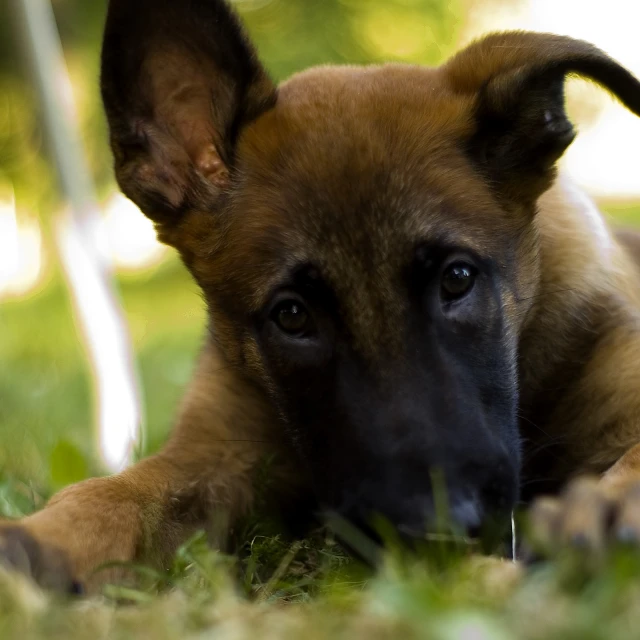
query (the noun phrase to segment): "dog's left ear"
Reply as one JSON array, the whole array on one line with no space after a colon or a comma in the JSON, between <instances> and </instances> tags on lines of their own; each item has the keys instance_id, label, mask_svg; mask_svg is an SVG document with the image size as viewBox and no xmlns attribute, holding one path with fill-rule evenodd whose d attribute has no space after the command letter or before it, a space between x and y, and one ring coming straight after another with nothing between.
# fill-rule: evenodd
<instances>
[{"instance_id":1,"label":"dog's left ear","mask_svg":"<svg viewBox=\"0 0 640 640\"><path fill-rule=\"evenodd\" d=\"M532 204L550 185L555 176L555 164L575 137L575 132L565 110L564 84L567 75L573 73L595 81L613 93L633 112L640 116L640 82L628 71L604 53L589 43L565 37L548 34L524 32L509 32L491 35L471 45L453 58L443 68L447 83L456 94L468 96L474 106L475 131L468 141L469 152L493 184L507 196Z\"/></svg>"}]
</instances>

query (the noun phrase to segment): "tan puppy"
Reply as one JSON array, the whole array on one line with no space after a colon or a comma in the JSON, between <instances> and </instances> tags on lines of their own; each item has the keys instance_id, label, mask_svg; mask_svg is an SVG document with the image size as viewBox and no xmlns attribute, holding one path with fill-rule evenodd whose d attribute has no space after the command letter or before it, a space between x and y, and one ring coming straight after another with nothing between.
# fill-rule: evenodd
<instances>
[{"instance_id":1,"label":"tan puppy","mask_svg":"<svg viewBox=\"0 0 640 640\"><path fill-rule=\"evenodd\" d=\"M556 177L555 164L575 136L564 110L564 77L572 72L597 81L640 115L640 82L590 44L548 34L510 33L488 36L436 69L402 65L314 68L274 87L228 6L220 0L111 0L104 42L102 85L119 185L157 225L160 238L177 249L204 293L210 317L206 344L172 436L163 451L116 476L90 480L62 490L43 510L2 530L5 557L45 585L74 590L81 582L92 588L117 575L93 571L105 562L148 559L165 565L180 542L200 527L223 533L251 508L261 460L274 459L268 493L275 508L295 511L312 499L320 510L332 509L366 529L372 513L382 513L405 535L421 536L434 520L434 473L445 483L452 524L474 535L507 520L517 501L558 489L577 474L604 474L602 481L579 481L556 501L541 501L534 511L538 535L556 546L569 539L596 546L617 535L629 539L640 534L640 295L638 267L584 196ZM638 246L634 236L624 236L624 247Z\"/></svg>"}]
</instances>

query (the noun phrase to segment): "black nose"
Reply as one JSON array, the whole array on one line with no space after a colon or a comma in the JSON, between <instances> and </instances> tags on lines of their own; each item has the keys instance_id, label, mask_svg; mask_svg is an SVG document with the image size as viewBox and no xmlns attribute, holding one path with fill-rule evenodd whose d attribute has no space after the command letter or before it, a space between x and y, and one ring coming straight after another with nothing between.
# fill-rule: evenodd
<instances>
[{"instance_id":1,"label":"black nose","mask_svg":"<svg viewBox=\"0 0 640 640\"><path fill-rule=\"evenodd\" d=\"M372 522L381 517L393 524L402 535L418 538L424 537L426 533L444 528L458 534L473 538L479 535L486 520L486 509L479 498L474 495L453 495L441 513L437 513L430 494L418 494L411 497L400 497L393 505L365 499L360 504L349 509L340 509L341 514L362 529L371 532Z\"/></svg>"},{"instance_id":2,"label":"black nose","mask_svg":"<svg viewBox=\"0 0 640 640\"><path fill-rule=\"evenodd\" d=\"M396 526L400 534L412 538L422 538L431 531L440 531L444 528L448 532L471 538L475 538L481 535L484 520L485 510L478 498L474 496L461 496L453 498L447 506L443 514L434 516L430 501L425 501L424 517L414 518L405 512L398 520Z\"/></svg>"},{"instance_id":3,"label":"black nose","mask_svg":"<svg viewBox=\"0 0 640 640\"><path fill-rule=\"evenodd\" d=\"M426 464L417 465L396 461L374 481L363 481L356 491L345 491L338 511L344 517L366 531L371 532L371 525L380 517L391 524L404 536L422 538L429 532L440 531L444 528L453 533L473 538L480 537L489 529L494 533L508 528L511 513L518 496L518 479L515 465L511 465L507 457L499 454L480 462L472 460L449 468L443 475L440 487L434 486L433 475Z\"/></svg>"}]
</instances>

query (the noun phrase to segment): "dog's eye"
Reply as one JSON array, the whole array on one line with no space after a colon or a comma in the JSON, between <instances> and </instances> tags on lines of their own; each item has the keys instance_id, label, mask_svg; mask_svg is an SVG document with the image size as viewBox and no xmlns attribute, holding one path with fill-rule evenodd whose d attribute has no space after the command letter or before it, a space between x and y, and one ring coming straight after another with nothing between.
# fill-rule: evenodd
<instances>
[{"instance_id":1,"label":"dog's eye","mask_svg":"<svg viewBox=\"0 0 640 640\"><path fill-rule=\"evenodd\" d=\"M274 321L282 331L293 336L301 336L308 330L310 323L310 319L309 314L302 304L294 300L287 300L277 305L272 314L272 317Z\"/></svg>"},{"instance_id":2,"label":"dog's eye","mask_svg":"<svg viewBox=\"0 0 640 640\"><path fill-rule=\"evenodd\" d=\"M443 299L448 302L456 300L461 298L469 292L473 287L477 273L474 267L470 265L462 263L457 263L448 267L443 274L441 282L441 295Z\"/></svg>"}]
</instances>

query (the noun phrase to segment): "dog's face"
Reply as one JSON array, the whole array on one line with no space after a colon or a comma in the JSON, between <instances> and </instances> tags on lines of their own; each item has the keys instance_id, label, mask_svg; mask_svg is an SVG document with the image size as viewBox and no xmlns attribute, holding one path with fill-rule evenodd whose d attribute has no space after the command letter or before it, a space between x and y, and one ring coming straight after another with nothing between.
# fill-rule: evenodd
<instances>
[{"instance_id":1,"label":"dog's face","mask_svg":"<svg viewBox=\"0 0 640 640\"><path fill-rule=\"evenodd\" d=\"M509 512L516 497L519 454L516 418L517 394L517 324L509 314L522 290L519 270L528 236L521 222L503 210L460 147L468 123L450 115L461 106L443 97L438 104L428 101L436 81L428 70L387 66L376 70L316 70L299 76L280 88L277 104L248 127L237 146L236 167L243 180L229 197L229 225L207 272L217 275L203 286L210 297L214 330L223 329L222 349L269 390L312 476L317 494L324 504L360 520L370 511L378 511L406 530L419 532L433 512L432 476L444 477L453 519L476 529L486 511Z\"/></svg>"},{"instance_id":2,"label":"dog's face","mask_svg":"<svg viewBox=\"0 0 640 640\"><path fill-rule=\"evenodd\" d=\"M225 4L210 0L183 3L112 0L103 55L103 91L120 185L158 225L161 238L177 247L203 290L209 306L213 335L228 362L267 391L310 474L320 502L360 522L377 512L408 533L420 533L434 519L434 492L441 479L453 521L473 531L489 516L507 516L517 499L520 451L517 426L519 334L538 282L538 260L533 222L536 199L552 183L555 162L574 136L563 109L563 83L566 72L578 69L624 95L625 71L592 47L571 40L531 34L508 34L475 45L438 70L401 66L313 69L277 88L271 84Z\"/></svg>"}]
</instances>

